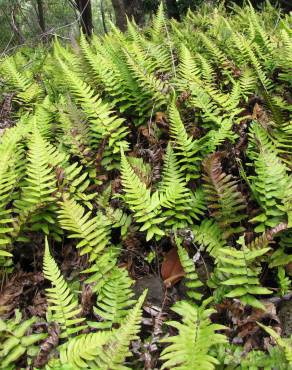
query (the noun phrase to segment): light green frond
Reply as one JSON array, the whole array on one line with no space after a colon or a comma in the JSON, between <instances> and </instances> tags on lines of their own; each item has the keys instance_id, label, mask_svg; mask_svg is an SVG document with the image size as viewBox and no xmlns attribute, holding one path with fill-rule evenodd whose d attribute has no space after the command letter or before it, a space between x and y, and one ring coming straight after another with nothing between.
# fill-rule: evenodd
<instances>
[{"instance_id":1,"label":"light green frond","mask_svg":"<svg viewBox=\"0 0 292 370\"><path fill-rule=\"evenodd\" d=\"M48 243L46 238L45 246L44 261L43 271L45 278L51 282L52 286L51 288L46 289L47 300L49 305L49 319L58 323L61 328L61 337L66 338L86 327L78 325L86 319L77 316L80 314L81 310L78 306L78 302L70 290L67 283L63 277L53 257L51 256Z\"/></svg>"}]
</instances>

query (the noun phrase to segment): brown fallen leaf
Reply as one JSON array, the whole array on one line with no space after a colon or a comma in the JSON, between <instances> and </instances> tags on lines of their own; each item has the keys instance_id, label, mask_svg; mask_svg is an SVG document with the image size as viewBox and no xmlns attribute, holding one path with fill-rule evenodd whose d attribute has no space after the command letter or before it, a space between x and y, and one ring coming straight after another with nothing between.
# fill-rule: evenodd
<instances>
[{"instance_id":1,"label":"brown fallen leaf","mask_svg":"<svg viewBox=\"0 0 292 370\"><path fill-rule=\"evenodd\" d=\"M0 316L4 319L9 317L17 306L19 306L21 298L25 291L25 290L36 286L44 281L43 273L39 272L35 273L31 272L27 273L28 272L19 271L10 277L10 278L1 290L0 293L0 305L1 309L0 312Z\"/></svg>"},{"instance_id":2,"label":"brown fallen leaf","mask_svg":"<svg viewBox=\"0 0 292 370\"><path fill-rule=\"evenodd\" d=\"M165 287L170 287L177 283L179 281L185 276L185 272L180 262L180 260L176 248L172 248L165 256L161 267L161 275L163 279Z\"/></svg>"}]
</instances>

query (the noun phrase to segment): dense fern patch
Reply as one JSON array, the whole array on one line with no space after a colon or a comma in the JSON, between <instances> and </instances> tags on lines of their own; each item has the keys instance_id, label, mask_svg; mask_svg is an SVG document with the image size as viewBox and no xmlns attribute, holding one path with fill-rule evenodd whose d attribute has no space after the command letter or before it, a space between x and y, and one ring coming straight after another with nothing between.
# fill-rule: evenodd
<instances>
[{"instance_id":1,"label":"dense fern patch","mask_svg":"<svg viewBox=\"0 0 292 370\"><path fill-rule=\"evenodd\" d=\"M162 5L150 28L141 30L131 22L125 35L114 28L104 37L93 36L90 41L83 36L72 46L56 40L50 49L22 50L0 61L2 99L12 98L12 108L0 139L0 263L2 280L0 298L0 369L75 369L289 369L292 364L291 337L281 336L282 324L276 315L280 304L291 297L292 233L292 123L291 119L292 31L292 14L283 17L269 5L259 14L252 7L236 8L231 12L206 7L195 13L190 12L181 23L166 20ZM154 290L151 281L160 281L160 270L166 289Z\"/></svg>"}]
</instances>

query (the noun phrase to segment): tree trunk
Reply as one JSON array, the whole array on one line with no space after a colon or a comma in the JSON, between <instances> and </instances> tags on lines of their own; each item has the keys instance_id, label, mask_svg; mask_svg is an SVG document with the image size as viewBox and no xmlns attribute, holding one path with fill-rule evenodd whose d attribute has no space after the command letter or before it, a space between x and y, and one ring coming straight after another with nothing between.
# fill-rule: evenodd
<instances>
[{"instance_id":1,"label":"tree trunk","mask_svg":"<svg viewBox=\"0 0 292 370\"><path fill-rule=\"evenodd\" d=\"M169 18L173 18L179 21L180 19L180 15L178 5L176 1L177 0L166 0L167 13Z\"/></svg>"},{"instance_id":2,"label":"tree trunk","mask_svg":"<svg viewBox=\"0 0 292 370\"><path fill-rule=\"evenodd\" d=\"M116 22L117 27L121 30L125 31L127 27L127 17L128 17L130 21L133 17L137 25L142 25L144 22L144 16L142 2L141 0L112 0L112 4L115 12Z\"/></svg>"},{"instance_id":3,"label":"tree trunk","mask_svg":"<svg viewBox=\"0 0 292 370\"><path fill-rule=\"evenodd\" d=\"M132 18L134 19L137 25L143 25L144 21L144 14L143 10L142 1L138 0L124 0L125 6L126 15L128 16L129 20L132 20Z\"/></svg>"},{"instance_id":4,"label":"tree trunk","mask_svg":"<svg viewBox=\"0 0 292 370\"><path fill-rule=\"evenodd\" d=\"M15 35L17 38L19 43L21 44L25 43L25 39L20 30L19 26L17 22L16 15L17 7L14 7L11 13L11 26L13 30Z\"/></svg>"},{"instance_id":5,"label":"tree trunk","mask_svg":"<svg viewBox=\"0 0 292 370\"><path fill-rule=\"evenodd\" d=\"M37 0L38 17L38 19L39 25L43 33L45 33L45 22L44 13L43 4L42 0Z\"/></svg>"},{"instance_id":6,"label":"tree trunk","mask_svg":"<svg viewBox=\"0 0 292 370\"><path fill-rule=\"evenodd\" d=\"M83 33L87 35L87 36L91 36L92 35L93 25L92 20L92 16L91 1L89 0L76 0L76 4L79 12L80 14L80 20Z\"/></svg>"},{"instance_id":7,"label":"tree trunk","mask_svg":"<svg viewBox=\"0 0 292 370\"><path fill-rule=\"evenodd\" d=\"M112 3L115 14L116 21L116 25L121 31L125 31L127 27L126 13L125 10L124 1L122 0L112 0Z\"/></svg>"},{"instance_id":8,"label":"tree trunk","mask_svg":"<svg viewBox=\"0 0 292 370\"><path fill-rule=\"evenodd\" d=\"M100 8L102 20L104 31L106 33L107 33L107 29L105 19L104 5L103 0L101 0L100 3Z\"/></svg>"}]
</instances>

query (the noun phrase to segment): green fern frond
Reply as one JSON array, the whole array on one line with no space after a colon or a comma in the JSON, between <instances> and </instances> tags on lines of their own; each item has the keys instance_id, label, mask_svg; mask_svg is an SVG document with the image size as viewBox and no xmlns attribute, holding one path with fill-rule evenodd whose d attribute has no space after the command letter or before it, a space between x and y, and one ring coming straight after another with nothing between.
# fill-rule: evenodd
<instances>
[{"instance_id":1,"label":"green fern frond","mask_svg":"<svg viewBox=\"0 0 292 370\"><path fill-rule=\"evenodd\" d=\"M112 331L103 331L95 333L85 334L69 340L69 341L61 350L60 355L61 363L66 364L68 363L73 365L75 369L80 369L94 366L96 368L106 370L116 370L129 369L124 364L125 358L132 354L131 353L128 348L131 341L136 339L140 328L140 324L142 313L141 308L147 292L145 292L139 299L136 305L130 311L119 329Z\"/></svg>"},{"instance_id":2,"label":"green fern frond","mask_svg":"<svg viewBox=\"0 0 292 370\"><path fill-rule=\"evenodd\" d=\"M130 279L126 270L121 268L115 267L106 278L101 289L100 288L97 300L97 305L94 309L94 313L99 316L102 320L101 322L89 322L89 325L95 328L112 328L116 324L121 324L126 316L130 308L136 301L132 299L134 295L131 286L134 282Z\"/></svg>"},{"instance_id":3,"label":"green fern frond","mask_svg":"<svg viewBox=\"0 0 292 370\"><path fill-rule=\"evenodd\" d=\"M71 292L56 263L53 257L51 256L48 243L46 238L45 244L44 263L43 271L45 278L49 280L52 284L52 287L46 290L47 298L49 305L49 316L52 321L56 321L61 327L61 331L60 338L66 338L77 332L87 327L85 326L79 326L85 319L81 317L76 317L80 314L81 310L78 306L78 302L77 301Z\"/></svg>"},{"instance_id":4,"label":"green fern frond","mask_svg":"<svg viewBox=\"0 0 292 370\"><path fill-rule=\"evenodd\" d=\"M166 217L160 217L161 210L159 196L157 192L151 195L150 190L146 188L146 185L140 179L133 170L123 152L121 154L121 172L122 184L125 191L125 195L124 197L127 204L134 213L134 217L138 223L143 223L143 226L139 229L142 231L147 231L146 239L150 240L153 236L160 237L164 235L164 232L157 226L164 221Z\"/></svg>"},{"instance_id":5,"label":"green fern frond","mask_svg":"<svg viewBox=\"0 0 292 370\"><path fill-rule=\"evenodd\" d=\"M36 322L38 318L33 317L25 321L21 322L21 315L16 311L16 318L4 321L0 318L0 369L12 369L15 363L26 353L31 350L36 348L35 344L48 336L46 333L31 334L30 332L32 327Z\"/></svg>"},{"instance_id":6,"label":"green fern frond","mask_svg":"<svg viewBox=\"0 0 292 370\"><path fill-rule=\"evenodd\" d=\"M262 256L268 252L270 248L269 247L253 250L244 247L240 250L234 249L236 248L226 247L219 250L220 254L218 256L218 271L224 274L224 279L220 282L224 287L225 285L228 292L224 295L229 298L239 298L242 303L250 305L257 308L264 309L264 307L262 303L253 296L256 295L264 295L273 293L269 289L260 286L258 275L260 274L261 268L255 264L256 259Z\"/></svg>"},{"instance_id":7,"label":"green fern frond","mask_svg":"<svg viewBox=\"0 0 292 370\"><path fill-rule=\"evenodd\" d=\"M85 213L85 209L74 200L64 196L63 200L60 204L60 209L58 213L58 217L60 224L64 230L68 230L70 233L69 237L74 238L81 239L76 248L81 248L81 255L88 253L90 254L90 260L93 261L97 256L106 246L110 244L110 239L111 223L101 212L96 217L92 217L91 211Z\"/></svg>"},{"instance_id":8,"label":"green fern frond","mask_svg":"<svg viewBox=\"0 0 292 370\"><path fill-rule=\"evenodd\" d=\"M292 366L292 354L291 339L281 338L280 335L271 328L261 323L257 322L257 324L267 332L270 336L274 338L277 343L283 350L285 354L287 360L289 364L289 366Z\"/></svg>"},{"instance_id":9,"label":"green fern frond","mask_svg":"<svg viewBox=\"0 0 292 370\"><path fill-rule=\"evenodd\" d=\"M209 317L215 310L206 308L207 302L204 302L199 308L185 301L182 301L175 304L171 309L182 317L182 323L175 321L168 322L168 324L178 330L178 335L169 337L162 340L161 342L172 343L162 351L161 358L164 362L162 369L170 368L174 370L180 370L199 369L206 370L215 369L215 365L219 362L210 354L210 350L213 346L226 342L226 337L221 334L217 334L216 331L224 329L224 326L217 324L212 324Z\"/></svg>"},{"instance_id":10,"label":"green fern frond","mask_svg":"<svg viewBox=\"0 0 292 370\"><path fill-rule=\"evenodd\" d=\"M217 259L219 253L219 249L225 247L225 242L223 238L222 230L214 220L210 219L204 219L199 226L194 226L193 230L194 238L195 242L199 244L201 250L206 250L211 256Z\"/></svg>"},{"instance_id":11,"label":"green fern frond","mask_svg":"<svg viewBox=\"0 0 292 370\"><path fill-rule=\"evenodd\" d=\"M199 150L199 145L198 141L193 140L187 133L184 125L181 119L179 112L176 107L173 100L169 107L170 129L170 134L173 141L179 157L179 164L181 168L186 174L186 182L193 178L198 178L199 174L199 170L200 166L198 162L202 160L198 154Z\"/></svg>"},{"instance_id":12,"label":"green fern frond","mask_svg":"<svg viewBox=\"0 0 292 370\"><path fill-rule=\"evenodd\" d=\"M176 238L176 242L179 258L186 275L185 276L186 281L185 284L187 291L186 293L190 299L197 301L199 301L203 298L201 293L197 291L198 289L199 288L203 286L203 283L200 281L196 272L195 266L193 261L189 256L187 251L182 247L181 242L179 238Z\"/></svg>"}]
</instances>

